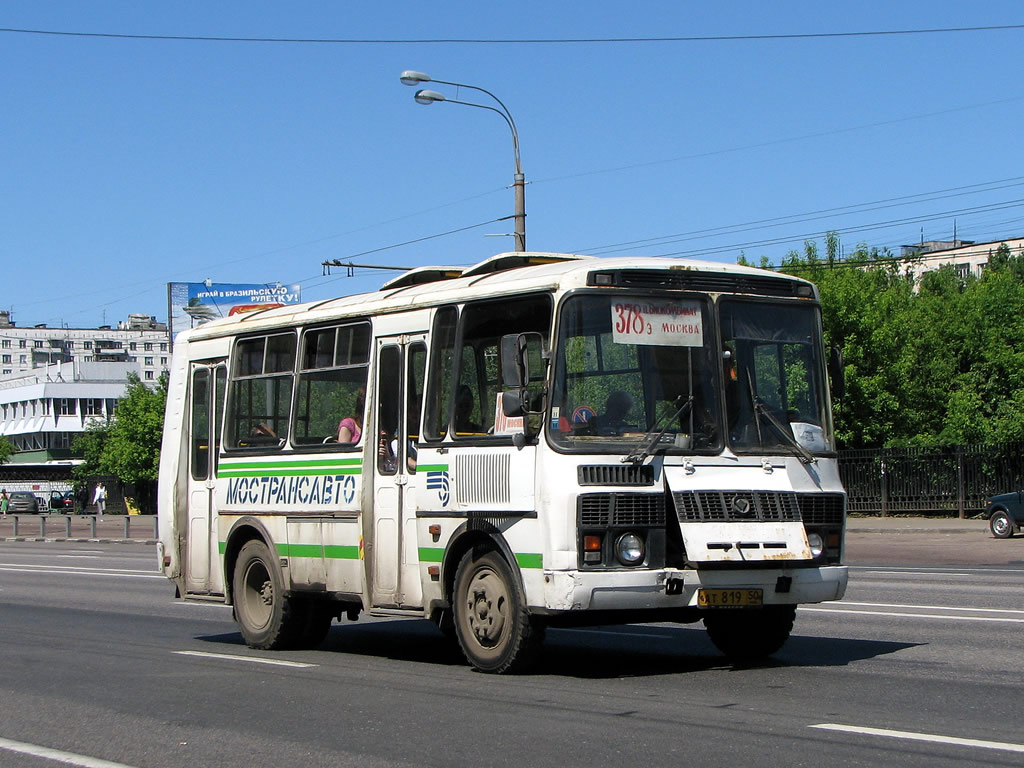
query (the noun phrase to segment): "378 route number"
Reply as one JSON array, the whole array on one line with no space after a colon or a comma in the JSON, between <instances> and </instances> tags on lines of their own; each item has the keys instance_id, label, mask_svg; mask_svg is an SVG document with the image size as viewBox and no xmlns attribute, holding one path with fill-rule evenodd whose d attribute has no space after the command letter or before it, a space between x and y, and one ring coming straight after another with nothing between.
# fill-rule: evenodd
<instances>
[{"instance_id":1,"label":"378 route number","mask_svg":"<svg viewBox=\"0 0 1024 768\"><path fill-rule=\"evenodd\" d=\"M616 315L615 326L615 333L622 335L650 335L653 330L652 324L647 321L637 305L627 304L616 304L613 309Z\"/></svg>"}]
</instances>

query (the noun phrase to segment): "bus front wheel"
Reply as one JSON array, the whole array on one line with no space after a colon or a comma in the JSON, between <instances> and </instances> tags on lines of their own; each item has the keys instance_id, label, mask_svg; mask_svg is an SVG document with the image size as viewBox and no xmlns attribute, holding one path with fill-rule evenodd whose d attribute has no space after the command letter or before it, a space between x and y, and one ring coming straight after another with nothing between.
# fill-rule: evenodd
<instances>
[{"instance_id":1,"label":"bus front wheel","mask_svg":"<svg viewBox=\"0 0 1024 768\"><path fill-rule=\"evenodd\" d=\"M795 619L796 605L771 605L758 609L726 609L710 610L704 614L703 620L710 639L717 648L733 662L750 662L760 660L778 651L789 637Z\"/></svg>"},{"instance_id":2,"label":"bus front wheel","mask_svg":"<svg viewBox=\"0 0 1024 768\"><path fill-rule=\"evenodd\" d=\"M255 649L268 650L290 648L298 641L303 629L305 616L298 602L285 597L283 584L269 548L262 540L251 540L241 548L233 575L233 593L235 617L246 644Z\"/></svg>"},{"instance_id":3,"label":"bus front wheel","mask_svg":"<svg viewBox=\"0 0 1024 768\"><path fill-rule=\"evenodd\" d=\"M471 550L464 555L456 571L454 599L454 625L460 646L471 665L479 671L494 673L518 672L528 667L535 659L543 641L544 625L529 615L519 581L506 560L495 550Z\"/></svg>"}]
</instances>

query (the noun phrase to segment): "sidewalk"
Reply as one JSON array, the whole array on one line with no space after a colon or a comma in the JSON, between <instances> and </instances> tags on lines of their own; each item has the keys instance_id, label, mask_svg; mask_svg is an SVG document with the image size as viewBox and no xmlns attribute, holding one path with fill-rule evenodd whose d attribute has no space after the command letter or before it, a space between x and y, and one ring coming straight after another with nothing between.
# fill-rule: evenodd
<instances>
[{"instance_id":1,"label":"sidewalk","mask_svg":"<svg viewBox=\"0 0 1024 768\"><path fill-rule=\"evenodd\" d=\"M156 543L156 517L151 515L107 515L100 517L93 515L9 514L0 518L0 541L43 541L47 542L64 541L107 543L111 542Z\"/></svg>"},{"instance_id":2,"label":"sidewalk","mask_svg":"<svg viewBox=\"0 0 1024 768\"><path fill-rule=\"evenodd\" d=\"M899 516L877 517L856 517L852 516L847 518L847 531L851 533L883 533L910 534L914 533L935 534L959 533L988 534L988 521L979 517L961 520L955 517L909 517Z\"/></svg>"}]
</instances>

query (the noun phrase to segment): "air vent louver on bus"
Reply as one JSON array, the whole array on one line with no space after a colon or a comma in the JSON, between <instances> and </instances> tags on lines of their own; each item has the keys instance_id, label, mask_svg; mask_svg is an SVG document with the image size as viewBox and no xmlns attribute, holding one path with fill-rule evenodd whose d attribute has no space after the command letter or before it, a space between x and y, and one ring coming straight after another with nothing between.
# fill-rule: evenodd
<instances>
[{"instance_id":1,"label":"air vent louver on bus","mask_svg":"<svg viewBox=\"0 0 1024 768\"><path fill-rule=\"evenodd\" d=\"M624 287L635 288L685 290L715 293L739 293L786 297L795 296L811 296L808 284L785 278L742 274L721 274L696 270L617 270L609 272L592 272L588 277L588 285Z\"/></svg>"},{"instance_id":2,"label":"air vent louver on bus","mask_svg":"<svg viewBox=\"0 0 1024 768\"><path fill-rule=\"evenodd\" d=\"M578 481L581 486L609 485L622 486L648 486L654 484L654 470L650 465L583 465L578 468Z\"/></svg>"},{"instance_id":3,"label":"air vent louver on bus","mask_svg":"<svg viewBox=\"0 0 1024 768\"><path fill-rule=\"evenodd\" d=\"M585 528L637 526L650 527L663 527L665 523L665 495L661 493L613 493L609 494L586 494L579 497L579 511L580 527Z\"/></svg>"}]
</instances>

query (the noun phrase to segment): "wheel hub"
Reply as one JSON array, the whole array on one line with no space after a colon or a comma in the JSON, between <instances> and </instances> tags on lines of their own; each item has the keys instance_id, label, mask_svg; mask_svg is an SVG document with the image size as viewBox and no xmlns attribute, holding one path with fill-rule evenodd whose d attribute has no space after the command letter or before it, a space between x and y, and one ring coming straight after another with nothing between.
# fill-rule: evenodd
<instances>
[{"instance_id":1,"label":"wheel hub","mask_svg":"<svg viewBox=\"0 0 1024 768\"><path fill-rule=\"evenodd\" d=\"M499 640L505 625L504 608L507 600L500 579L490 572L477 573L471 588L468 592L468 621L475 636L482 645L492 645Z\"/></svg>"}]
</instances>

